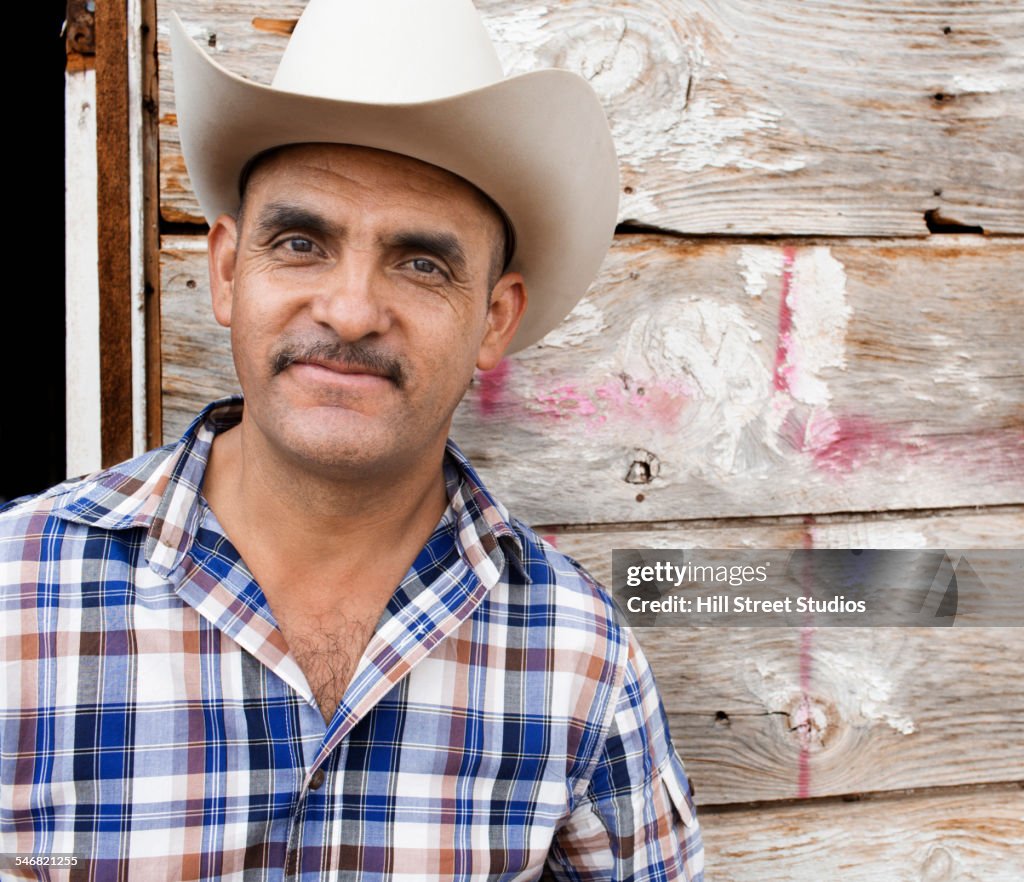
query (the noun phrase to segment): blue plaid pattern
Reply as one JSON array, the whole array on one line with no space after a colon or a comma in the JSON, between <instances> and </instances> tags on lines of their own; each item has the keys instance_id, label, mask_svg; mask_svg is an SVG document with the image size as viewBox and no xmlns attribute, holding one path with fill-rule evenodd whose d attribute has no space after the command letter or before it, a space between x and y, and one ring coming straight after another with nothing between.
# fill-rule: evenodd
<instances>
[{"instance_id":1,"label":"blue plaid pattern","mask_svg":"<svg viewBox=\"0 0 1024 882\"><path fill-rule=\"evenodd\" d=\"M0 853L72 853L80 859L75 869L7 869L5 878L184 880L526 880L548 873L564 880L703 880L703 844L684 767L671 742L663 709L647 660L607 594L577 563L549 546L490 495L456 444L449 442L444 462L450 505L382 615L335 715L325 724L303 673L288 650L264 596L199 492L213 436L241 419L242 396L229 396L204 407L179 440L114 467L9 503L0 514Z\"/></svg>"}]
</instances>

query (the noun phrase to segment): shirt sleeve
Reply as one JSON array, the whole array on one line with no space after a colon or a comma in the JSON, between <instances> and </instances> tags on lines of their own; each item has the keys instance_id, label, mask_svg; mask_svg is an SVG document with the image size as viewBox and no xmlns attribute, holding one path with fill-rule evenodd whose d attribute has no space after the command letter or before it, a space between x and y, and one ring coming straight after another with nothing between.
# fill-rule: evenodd
<instances>
[{"instance_id":1,"label":"shirt sleeve","mask_svg":"<svg viewBox=\"0 0 1024 882\"><path fill-rule=\"evenodd\" d=\"M701 832L685 768L671 741L664 709L650 666L630 630L626 669L606 738L587 788L578 798L569 818L556 834L547 865L555 879L577 881L606 880L704 882L704 852Z\"/></svg>"}]
</instances>

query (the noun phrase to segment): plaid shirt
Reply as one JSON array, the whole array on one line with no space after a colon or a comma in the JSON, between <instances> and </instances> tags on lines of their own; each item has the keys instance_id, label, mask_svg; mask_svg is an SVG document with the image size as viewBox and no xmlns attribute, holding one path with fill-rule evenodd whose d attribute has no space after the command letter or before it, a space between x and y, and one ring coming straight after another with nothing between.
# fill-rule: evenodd
<instances>
[{"instance_id":1,"label":"plaid shirt","mask_svg":"<svg viewBox=\"0 0 1024 882\"><path fill-rule=\"evenodd\" d=\"M491 496L457 446L449 441L444 465L451 504L382 615L332 721L325 723L304 675L289 651L258 585L199 493L213 436L241 419L242 396L230 396L204 407L180 440L116 466L9 503L0 515L0 853L73 855L79 860L75 870L6 868L4 878L183 880L352 879L536 879L547 868L559 879L703 880L703 845L686 775L672 744L651 669L607 594L577 563L547 545Z\"/></svg>"}]
</instances>

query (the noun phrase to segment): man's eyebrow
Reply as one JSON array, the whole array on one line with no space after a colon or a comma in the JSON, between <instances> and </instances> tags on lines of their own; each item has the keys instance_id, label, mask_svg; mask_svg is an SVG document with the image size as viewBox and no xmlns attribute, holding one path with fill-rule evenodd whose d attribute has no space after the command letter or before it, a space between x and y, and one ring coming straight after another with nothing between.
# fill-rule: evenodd
<instances>
[{"instance_id":1,"label":"man's eyebrow","mask_svg":"<svg viewBox=\"0 0 1024 882\"><path fill-rule=\"evenodd\" d=\"M444 260L456 276L465 276L468 265L465 251L457 237L452 233L441 231L409 230L396 233L386 238L383 243L386 247L396 250L412 250L426 252Z\"/></svg>"},{"instance_id":2,"label":"man's eyebrow","mask_svg":"<svg viewBox=\"0 0 1024 882\"><path fill-rule=\"evenodd\" d=\"M341 231L336 225L311 209L296 204L281 202L271 202L262 208L256 218L254 227L256 236L269 235L284 229L298 228L323 235L330 236L337 236Z\"/></svg>"}]
</instances>

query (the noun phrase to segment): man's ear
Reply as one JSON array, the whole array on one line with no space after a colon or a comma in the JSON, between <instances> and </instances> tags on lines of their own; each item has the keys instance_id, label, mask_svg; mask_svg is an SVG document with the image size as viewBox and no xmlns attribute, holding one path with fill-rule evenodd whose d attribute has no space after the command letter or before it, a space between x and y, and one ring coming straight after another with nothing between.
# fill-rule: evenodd
<instances>
[{"instance_id":1,"label":"man's ear","mask_svg":"<svg viewBox=\"0 0 1024 882\"><path fill-rule=\"evenodd\" d=\"M228 214L222 214L215 221L208 234L208 260L212 307L216 319L221 326L230 327L235 276L235 266L238 246L236 220Z\"/></svg>"},{"instance_id":2,"label":"man's ear","mask_svg":"<svg viewBox=\"0 0 1024 882\"><path fill-rule=\"evenodd\" d=\"M520 272L508 272L501 277L492 290L485 331L478 354L477 367L484 371L490 370L498 365L518 327L527 305L528 298L525 283Z\"/></svg>"}]
</instances>

